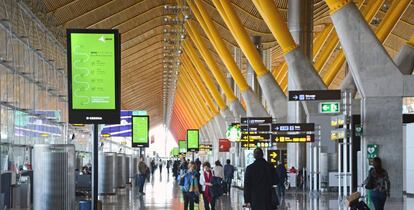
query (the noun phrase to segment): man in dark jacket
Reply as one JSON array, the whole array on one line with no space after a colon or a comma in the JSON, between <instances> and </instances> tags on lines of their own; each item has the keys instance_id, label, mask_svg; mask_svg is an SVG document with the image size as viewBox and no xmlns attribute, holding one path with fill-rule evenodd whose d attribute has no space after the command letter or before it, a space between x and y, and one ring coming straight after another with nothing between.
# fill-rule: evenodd
<instances>
[{"instance_id":1,"label":"man in dark jacket","mask_svg":"<svg viewBox=\"0 0 414 210\"><path fill-rule=\"evenodd\" d=\"M244 194L245 206L249 207L253 210L272 210L277 209L276 202L278 202L277 195L275 195L275 191L273 185L277 185L275 168L270 164L263 158L263 150L257 147L254 151L255 162L250 165L246 168L245 174L244 185Z\"/></svg>"},{"instance_id":2,"label":"man in dark jacket","mask_svg":"<svg viewBox=\"0 0 414 210\"><path fill-rule=\"evenodd\" d=\"M226 184L227 192L230 196L231 184L234 177L235 168L234 166L229 163L231 163L230 159L227 159L226 161L226 165L224 167L224 180Z\"/></svg>"}]
</instances>

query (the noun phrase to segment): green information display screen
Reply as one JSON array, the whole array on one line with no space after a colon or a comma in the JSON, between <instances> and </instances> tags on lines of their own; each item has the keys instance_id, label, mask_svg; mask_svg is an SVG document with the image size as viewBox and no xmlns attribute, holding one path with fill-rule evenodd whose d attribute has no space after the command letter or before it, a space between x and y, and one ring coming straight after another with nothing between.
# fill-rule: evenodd
<instances>
[{"instance_id":1,"label":"green information display screen","mask_svg":"<svg viewBox=\"0 0 414 210\"><path fill-rule=\"evenodd\" d=\"M187 130L187 138L188 146L187 144L188 151L198 151L199 149L199 130L195 129L191 129Z\"/></svg>"},{"instance_id":2,"label":"green information display screen","mask_svg":"<svg viewBox=\"0 0 414 210\"><path fill-rule=\"evenodd\" d=\"M72 84L72 109L115 109L115 34L81 33L71 33L71 40Z\"/></svg>"},{"instance_id":3,"label":"green information display screen","mask_svg":"<svg viewBox=\"0 0 414 210\"><path fill-rule=\"evenodd\" d=\"M135 147L147 147L149 144L149 116L132 116L132 146Z\"/></svg>"},{"instance_id":4,"label":"green information display screen","mask_svg":"<svg viewBox=\"0 0 414 210\"><path fill-rule=\"evenodd\" d=\"M120 124L120 85L121 81L120 60L120 35L117 29L68 29L66 34L67 40L68 85L68 93L69 123L74 124Z\"/></svg>"},{"instance_id":5,"label":"green information display screen","mask_svg":"<svg viewBox=\"0 0 414 210\"><path fill-rule=\"evenodd\" d=\"M184 140L180 140L178 141L179 147L179 153L186 153L187 151L187 142Z\"/></svg>"},{"instance_id":6,"label":"green information display screen","mask_svg":"<svg viewBox=\"0 0 414 210\"><path fill-rule=\"evenodd\" d=\"M177 157L179 154L179 148L173 148L172 152L172 156L174 157Z\"/></svg>"}]
</instances>

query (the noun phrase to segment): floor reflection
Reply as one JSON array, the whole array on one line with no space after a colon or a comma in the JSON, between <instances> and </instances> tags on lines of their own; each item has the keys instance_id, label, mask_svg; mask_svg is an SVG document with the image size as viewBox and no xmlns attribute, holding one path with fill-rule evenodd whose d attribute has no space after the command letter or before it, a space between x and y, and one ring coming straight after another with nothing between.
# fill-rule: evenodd
<instances>
[{"instance_id":1,"label":"floor reflection","mask_svg":"<svg viewBox=\"0 0 414 210\"><path fill-rule=\"evenodd\" d=\"M165 172L161 175L159 172L154 174L155 177L151 178L150 182L146 184L145 189L146 196L139 196L135 187L129 187L118 191L117 195L113 196L108 196L103 198L103 210L171 210L179 210L184 209L182 194L174 179ZM335 194L325 193L324 194L289 191L286 196L282 201L279 209L286 210L331 210L346 209L344 208L340 208L340 202L338 202L338 198ZM230 196L223 196L219 199L216 209L223 210L242 210L243 200L243 193L241 190L233 188L232 192ZM386 209L399 210L410 210L414 209L414 198L404 198L404 200L398 199L389 199L387 202ZM203 205L200 205L195 209L204 210Z\"/></svg>"}]
</instances>

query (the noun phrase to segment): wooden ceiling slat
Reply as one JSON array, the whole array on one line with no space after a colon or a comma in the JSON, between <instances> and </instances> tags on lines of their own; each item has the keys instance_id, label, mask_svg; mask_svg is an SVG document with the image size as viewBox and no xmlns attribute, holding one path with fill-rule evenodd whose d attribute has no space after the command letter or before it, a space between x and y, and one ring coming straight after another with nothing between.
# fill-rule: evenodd
<instances>
[{"instance_id":1,"label":"wooden ceiling slat","mask_svg":"<svg viewBox=\"0 0 414 210\"><path fill-rule=\"evenodd\" d=\"M107 18L136 4L137 4L137 0L113 0L103 5L83 14L71 20L66 22L65 25L67 27L71 27L76 26L82 28L86 28L91 25L99 21Z\"/></svg>"}]
</instances>

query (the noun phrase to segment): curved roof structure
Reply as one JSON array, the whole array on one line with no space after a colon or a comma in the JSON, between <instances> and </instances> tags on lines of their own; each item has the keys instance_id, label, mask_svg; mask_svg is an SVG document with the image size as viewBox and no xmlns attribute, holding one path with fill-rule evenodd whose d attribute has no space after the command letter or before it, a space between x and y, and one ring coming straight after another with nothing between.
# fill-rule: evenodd
<instances>
[{"instance_id":1,"label":"curved roof structure","mask_svg":"<svg viewBox=\"0 0 414 210\"><path fill-rule=\"evenodd\" d=\"M170 67L177 65L178 58L165 44L176 45L172 50L180 50L180 38L165 38L169 34L185 34L177 25L181 24L177 10L185 10L191 17L191 13L185 5L185 1L165 0L24 0L57 36L62 43L65 41L64 32L65 28L118 28L122 36L122 109L137 110L147 110L151 118L152 125L169 122L169 118L173 118L173 123L178 124L172 127L177 138L183 137L183 131L189 127L198 126L178 113L166 113L170 111L167 106L172 104L174 95L173 91L176 77ZM245 28L250 36L261 36L263 49L267 49L271 56L271 69L277 71L282 69L284 60L281 49L252 2L248 0L232 0L232 5ZM395 56L403 44L408 41L414 33L414 1L410 2L395 24L383 43L391 56ZM314 0L314 9L313 28L314 42L321 42L321 52L330 44L325 40L330 31L328 27L332 27L328 8L324 0ZM233 47L239 47L211 0L200 0L204 5L228 48L233 52ZM397 0L385 0L375 12L370 24L374 30L384 21L387 11ZM328 72L337 55L342 50L337 43L320 71L322 77ZM330 88L338 88L345 75L345 69L343 65L328 84ZM286 19L287 15L288 0L274 0L282 16ZM210 51L213 55L223 73L227 72L221 60L210 42L206 42ZM376 0L356 0L362 11L370 9ZM205 40L209 41L201 28L198 28ZM319 50L314 56L314 62L320 55ZM247 65L242 65L241 71L245 73ZM247 60L243 57L241 63L245 64Z\"/></svg>"}]
</instances>

